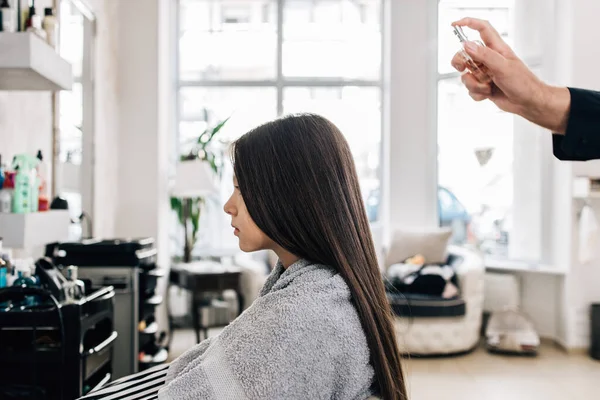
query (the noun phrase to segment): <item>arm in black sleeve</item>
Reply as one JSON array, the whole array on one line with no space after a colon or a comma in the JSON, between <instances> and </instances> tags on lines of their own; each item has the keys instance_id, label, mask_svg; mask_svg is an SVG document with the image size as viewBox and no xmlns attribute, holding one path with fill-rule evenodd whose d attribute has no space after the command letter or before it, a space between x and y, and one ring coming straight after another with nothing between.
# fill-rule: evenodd
<instances>
[{"instance_id":1,"label":"arm in black sleeve","mask_svg":"<svg viewBox=\"0 0 600 400\"><path fill-rule=\"evenodd\" d=\"M574 161L585 161L595 159L600 159L600 92L573 88L568 88L571 96L571 103L568 121L565 135L553 134L553 151L555 156L561 160Z\"/></svg>"}]
</instances>

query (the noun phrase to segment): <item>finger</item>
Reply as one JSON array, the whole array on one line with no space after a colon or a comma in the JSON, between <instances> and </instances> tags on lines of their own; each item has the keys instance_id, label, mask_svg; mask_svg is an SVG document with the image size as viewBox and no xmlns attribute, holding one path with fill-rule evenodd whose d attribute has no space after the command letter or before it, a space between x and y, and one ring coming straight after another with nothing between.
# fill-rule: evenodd
<instances>
[{"instance_id":1,"label":"finger","mask_svg":"<svg viewBox=\"0 0 600 400\"><path fill-rule=\"evenodd\" d=\"M514 53L508 44L506 44L494 27L487 21L475 18L468 17L452 23L452 26L466 26L479 32L482 40L488 46L506 56L514 55Z\"/></svg>"},{"instance_id":2,"label":"finger","mask_svg":"<svg viewBox=\"0 0 600 400\"><path fill-rule=\"evenodd\" d=\"M463 56L458 53L456 53L452 59L451 62L452 67L454 67L457 71L462 72L466 69L466 64L465 64Z\"/></svg>"},{"instance_id":3,"label":"finger","mask_svg":"<svg viewBox=\"0 0 600 400\"><path fill-rule=\"evenodd\" d=\"M489 98L489 96L481 94L473 93L469 92L469 96L474 100L478 102L485 100Z\"/></svg>"},{"instance_id":4,"label":"finger","mask_svg":"<svg viewBox=\"0 0 600 400\"><path fill-rule=\"evenodd\" d=\"M465 51L472 57L474 61L484 64L489 69L492 74L497 76L503 74L507 67L507 62L506 58L494 50L488 47L478 45L473 42L466 42L464 46Z\"/></svg>"},{"instance_id":5,"label":"finger","mask_svg":"<svg viewBox=\"0 0 600 400\"><path fill-rule=\"evenodd\" d=\"M462 75L461 80L470 93L485 95L487 96L492 95L492 85L479 82L470 72L466 74Z\"/></svg>"}]
</instances>

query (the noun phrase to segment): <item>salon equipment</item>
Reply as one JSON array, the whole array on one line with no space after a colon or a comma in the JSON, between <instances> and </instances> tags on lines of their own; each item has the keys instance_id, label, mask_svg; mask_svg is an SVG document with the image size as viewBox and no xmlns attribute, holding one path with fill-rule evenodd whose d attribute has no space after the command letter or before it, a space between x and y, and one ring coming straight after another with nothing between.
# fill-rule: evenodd
<instances>
[{"instance_id":1,"label":"salon equipment","mask_svg":"<svg viewBox=\"0 0 600 400\"><path fill-rule=\"evenodd\" d=\"M113 347L117 334L114 330L114 289L110 286L91 291L89 295L76 302L68 303L57 299L51 291L44 288L11 287L0 289L0 303L20 304L25 296L35 296L38 300L34 306L26 307L9 307L0 312L0 357L3 372L0 376L0 399L45 399L70 400L76 398L110 381L112 372Z\"/></svg>"},{"instance_id":2,"label":"salon equipment","mask_svg":"<svg viewBox=\"0 0 600 400\"><path fill-rule=\"evenodd\" d=\"M164 300L156 291L158 278L164 275L164 271L156 266L156 251L153 238L126 240L117 239L105 240L89 239L78 242L58 243L46 246L46 255L52 258L56 264L65 267L71 265L79 267L78 278L90 281L93 286L104 286L109 285L115 287L115 330L120 334L115 344L114 380L132 374L155 364L151 362L144 362L149 351L154 351L158 326L155 321L155 308Z\"/></svg>"},{"instance_id":3,"label":"salon equipment","mask_svg":"<svg viewBox=\"0 0 600 400\"><path fill-rule=\"evenodd\" d=\"M53 263L51 259L45 257L38 260L35 264L36 267L35 272L40 281L41 285L49 292L60 302L65 301L66 299L65 287L66 279Z\"/></svg>"}]
</instances>

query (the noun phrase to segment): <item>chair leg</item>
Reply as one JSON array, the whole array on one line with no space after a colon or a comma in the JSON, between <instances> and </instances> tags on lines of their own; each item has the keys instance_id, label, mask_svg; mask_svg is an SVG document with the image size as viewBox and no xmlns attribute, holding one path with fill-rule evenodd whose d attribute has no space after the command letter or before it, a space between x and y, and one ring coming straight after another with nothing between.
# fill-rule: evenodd
<instances>
[{"instance_id":1,"label":"chair leg","mask_svg":"<svg viewBox=\"0 0 600 400\"><path fill-rule=\"evenodd\" d=\"M196 295L194 293L192 296L192 315L193 327L195 332L196 338L196 343L200 343L200 326L199 305L198 300Z\"/></svg>"}]
</instances>

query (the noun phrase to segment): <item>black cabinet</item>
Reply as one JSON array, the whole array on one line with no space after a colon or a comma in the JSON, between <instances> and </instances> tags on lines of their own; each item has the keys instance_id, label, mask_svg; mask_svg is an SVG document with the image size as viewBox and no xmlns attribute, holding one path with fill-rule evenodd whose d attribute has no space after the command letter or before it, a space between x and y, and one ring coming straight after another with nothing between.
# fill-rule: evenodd
<instances>
[{"instance_id":1,"label":"black cabinet","mask_svg":"<svg viewBox=\"0 0 600 400\"><path fill-rule=\"evenodd\" d=\"M100 289L91 291L89 295L74 303L54 303L40 299L37 305L26 308L0 312L0 356L2 373L0 373L0 398L49 399L59 399L72 400L109 381L112 377L113 357L114 345L118 335L114 328L114 303L115 293L113 287L104 287ZM9 301L19 296L19 288L0 289L0 302Z\"/></svg>"}]
</instances>

